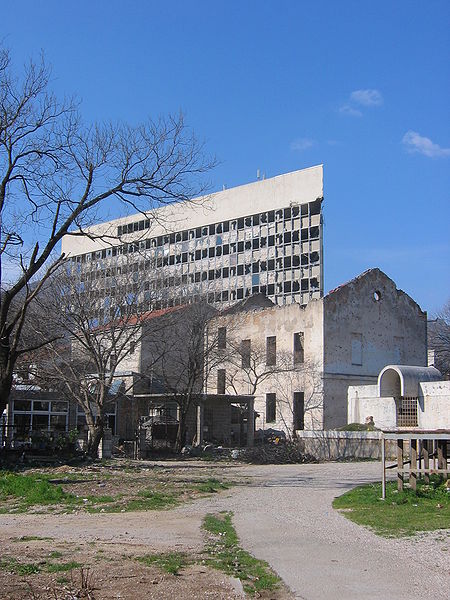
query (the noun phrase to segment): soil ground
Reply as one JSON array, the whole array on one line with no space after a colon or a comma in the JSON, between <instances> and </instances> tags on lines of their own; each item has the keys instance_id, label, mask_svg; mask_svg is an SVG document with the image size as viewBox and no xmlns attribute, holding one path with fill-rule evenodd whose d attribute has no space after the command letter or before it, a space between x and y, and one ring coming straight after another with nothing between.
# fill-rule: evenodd
<instances>
[{"instance_id":1,"label":"soil ground","mask_svg":"<svg viewBox=\"0 0 450 600\"><path fill-rule=\"evenodd\" d=\"M75 492L86 494L102 483L107 483L110 495L123 495L116 501L122 507L135 497L140 487L165 486L169 491L178 488L180 504L169 510L131 512L114 505L115 513L90 513L84 505L69 509L60 506L58 514L50 513L26 514L11 512L0 515L0 534L1 558L10 557L21 563L37 563L42 565L41 574L15 575L12 569L0 569L0 597L16 600L136 599L147 598L169 599L243 598L236 582L219 572L208 569L202 562L205 539L200 523L206 514L233 511L233 519L242 547L270 564L288 586L262 596L267 599L287 600L295 597L310 600L358 600L369 597L374 600L447 599L450 582L448 569L449 531L441 530L408 538L385 539L348 520L331 506L333 498L360 484L380 479L380 465L374 462L252 466L233 463L213 463L187 461L156 463L113 463L103 468L91 479L92 467L80 474L66 473L72 481L82 474L89 482L64 484L73 494L78 485L92 486ZM145 553L184 552L198 563L172 576L155 566L147 567L135 559ZM64 563L74 561L90 568L92 595L85 595L90 590L80 590L81 568L55 573L45 572L45 564ZM211 478L235 483L231 488L208 494L198 490L199 480L206 481ZM33 535L52 539L30 539Z\"/></svg>"},{"instance_id":2,"label":"soil ground","mask_svg":"<svg viewBox=\"0 0 450 600\"><path fill-rule=\"evenodd\" d=\"M219 494L231 493L226 487L218 492L205 490L211 480L227 485L247 485L249 480L236 463L213 463L198 461L147 463L127 461L109 461L105 464L25 469L24 474L44 473L67 492L82 499L80 505L30 506L24 515L24 507L12 500L2 503L0 519L1 566L0 571L0 598L6 600L73 600L84 598L91 600L134 599L198 599L236 600L245 596L239 581L204 565L205 536L199 525L198 515L181 517L179 511L185 504ZM151 553L183 552L192 563L173 575L156 566L143 564L136 559ZM178 508L168 507L162 510L129 511L130 502L136 502L142 489L174 496ZM261 594L262 599L289 600L293 595L281 584L276 591ZM83 502L83 499L109 496L113 502ZM38 572L23 573L27 568Z\"/></svg>"}]
</instances>

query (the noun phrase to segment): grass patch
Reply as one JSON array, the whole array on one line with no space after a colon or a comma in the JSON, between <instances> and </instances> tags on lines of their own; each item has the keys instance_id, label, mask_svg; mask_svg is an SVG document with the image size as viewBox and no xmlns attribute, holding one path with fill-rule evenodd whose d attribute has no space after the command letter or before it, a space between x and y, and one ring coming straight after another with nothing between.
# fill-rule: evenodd
<instances>
[{"instance_id":1,"label":"grass patch","mask_svg":"<svg viewBox=\"0 0 450 600\"><path fill-rule=\"evenodd\" d=\"M159 510L172 507L178 504L178 500L175 493L167 493L157 492L150 490L143 490L138 493L139 498L133 499L128 502L124 508L126 511L141 510Z\"/></svg>"},{"instance_id":2,"label":"grass patch","mask_svg":"<svg viewBox=\"0 0 450 600\"><path fill-rule=\"evenodd\" d=\"M15 574L24 576L38 573L41 571L41 567L36 563L21 563L13 558L7 557L0 560L0 569L10 572Z\"/></svg>"},{"instance_id":3,"label":"grass patch","mask_svg":"<svg viewBox=\"0 0 450 600\"><path fill-rule=\"evenodd\" d=\"M71 570L82 567L82 565L75 561L70 561L66 563L47 563L45 567L45 571L49 573L54 573L71 571Z\"/></svg>"},{"instance_id":4,"label":"grass patch","mask_svg":"<svg viewBox=\"0 0 450 600\"><path fill-rule=\"evenodd\" d=\"M24 576L35 574L42 572L54 573L70 571L74 569L82 566L79 562L72 561L65 563L53 563L49 561L45 561L40 563L22 563L11 557L6 557L0 560L0 569L19 575ZM59 558L63 555L59 552L56 551L51 553L50 558Z\"/></svg>"},{"instance_id":5,"label":"grass patch","mask_svg":"<svg viewBox=\"0 0 450 600\"><path fill-rule=\"evenodd\" d=\"M226 484L215 478L210 478L204 482L198 483L195 487L196 490L202 493L216 493L220 490L229 489L230 485Z\"/></svg>"},{"instance_id":6,"label":"grass patch","mask_svg":"<svg viewBox=\"0 0 450 600\"><path fill-rule=\"evenodd\" d=\"M350 423L337 428L336 427L336 431L380 431L374 425L368 424L354 423Z\"/></svg>"},{"instance_id":7,"label":"grass patch","mask_svg":"<svg viewBox=\"0 0 450 600\"><path fill-rule=\"evenodd\" d=\"M173 493L166 493L156 492L149 490L144 490L139 492L137 496L121 503L117 502L109 504L103 504L99 506L93 505L85 505L86 510L91 513L97 513L101 512L110 513L153 510L162 510L174 507L179 504L177 494ZM115 499L111 498L110 500L103 501L108 502Z\"/></svg>"},{"instance_id":8,"label":"grass patch","mask_svg":"<svg viewBox=\"0 0 450 600\"><path fill-rule=\"evenodd\" d=\"M398 492L396 482L388 482L386 486L386 500L381 500L381 483L359 486L337 498L333 502L333 508L338 509L344 509L344 516L361 525L369 527L378 534L388 537L412 535L420 531L431 531L450 527L450 493L446 491L444 484L440 478L434 477L428 486L420 480L417 485L417 493L407 488L402 492Z\"/></svg>"},{"instance_id":9,"label":"grass patch","mask_svg":"<svg viewBox=\"0 0 450 600\"><path fill-rule=\"evenodd\" d=\"M183 553L173 552L175 553L166 553L145 555L141 557L137 557L138 561L148 566L156 566L170 574L177 575L181 569L188 565L188 561L187 556Z\"/></svg>"},{"instance_id":10,"label":"grass patch","mask_svg":"<svg viewBox=\"0 0 450 600\"><path fill-rule=\"evenodd\" d=\"M26 507L34 505L46 505L57 504L69 501L77 501L76 497L71 494L64 492L60 485L51 485L44 476L35 474L31 475L24 475L6 472L0 474L0 502L4 501L10 498L19 499L22 507Z\"/></svg>"},{"instance_id":11,"label":"grass patch","mask_svg":"<svg viewBox=\"0 0 450 600\"><path fill-rule=\"evenodd\" d=\"M251 554L239 547L237 534L232 524L232 513L224 513L217 515L208 514L204 519L203 527L210 535L210 541L205 552L207 556L204 563L242 581L244 589L248 594L254 594L263 590L272 590L276 588L280 581L279 577L272 571L266 562L255 558Z\"/></svg>"}]
</instances>

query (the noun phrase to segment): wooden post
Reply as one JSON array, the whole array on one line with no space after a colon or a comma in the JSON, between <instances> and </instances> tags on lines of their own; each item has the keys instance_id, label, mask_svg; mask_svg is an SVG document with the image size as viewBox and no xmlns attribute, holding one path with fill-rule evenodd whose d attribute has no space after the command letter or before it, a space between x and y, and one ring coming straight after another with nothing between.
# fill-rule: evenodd
<instances>
[{"instance_id":1,"label":"wooden post","mask_svg":"<svg viewBox=\"0 0 450 600\"><path fill-rule=\"evenodd\" d=\"M399 438L397 441L397 477L398 491L403 491L403 485L404 481L403 474L403 439Z\"/></svg>"},{"instance_id":2,"label":"wooden post","mask_svg":"<svg viewBox=\"0 0 450 600\"><path fill-rule=\"evenodd\" d=\"M416 491L417 487L417 439L410 439L410 475L409 480L410 488Z\"/></svg>"},{"instance_id":3,"label":"wooden post","mask_svg":"<svg viewBox=\"0 0 450 600\"><path fill-rule=\"evenodd\" d=\"M199 405L198 403L197 408L196 441L196 445L200 447L203 443L204 420L204 405L202 401L199 401Z\"/></svg>"},{"instance_id":4,"label":"wooden post","mask_svg":"<svg viewBox=\"0 0 450 600\"><path fill-rule=\"evenodd\" d=\"M248 408L247 431L247 446L252 447L254 444L255 427L254 414L254 398L249 399L247 404Z\"/></svg>"},{"instance_id":5,"label":"wooden post","mask_svg":"<svg viewBox=\"0 0 450 600\"><path fill-rule=\"evenodd\" d=\"M443 468L447 470L447 454L448 444L448 440L443 440L442 442L443 462ZM449 479L448 478L448 474L447 472L443 474L445 480Z\"/></svg>"},{"instance_id":6,"label":"wooden post","mask_svg":"<svg viewBox=\"0 0 450 600\"><path fill-rule=\"evenodd\" d=\"M423 440L422 445L423 458L424 468L425 471L429 470L429 441L427 440ZM424 480L427 485L430 481L430 477L429 472L425 472L424 476Z\"/></svg>"},{"instance_id":7,"label":"wooden post","mask_svg":"<svg viewBox=\"0 0 450 600\"><path fill-rule=\"evenodd\" d=\"M385 455L385 450L386 446L385 445L386 441L384 437L382 437L381 440L381 447L382 469L382 499L384 500L386 497L386 482Z\"/></svg>"},{"instance_id":8,"label":"wooden post","mask_svg":"<svg viewBox=\"0 0 450 600\"><path fill-rule=\"evenodd\" d=\"M437 449L438 465L438 469L446 469L446 460L444 464L444 445L445 441L441 440L437 440Z\"/></svg>"}]
</instances>

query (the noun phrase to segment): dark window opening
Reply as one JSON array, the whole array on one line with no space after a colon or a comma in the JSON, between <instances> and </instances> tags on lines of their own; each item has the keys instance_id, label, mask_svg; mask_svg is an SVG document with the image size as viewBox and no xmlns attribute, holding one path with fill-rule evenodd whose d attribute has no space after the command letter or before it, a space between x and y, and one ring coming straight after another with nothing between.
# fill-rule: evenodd
<instances>
[{"instance_id":1,"label":"dark window opening","mask_svg":"<svg viewBox=\"0 0 450 600\"><path fill-rule=\"evenodd\" d=\"M218 348L221 349L225 349L226 347L226 331L227 333L226 327L219 327L218 330Z\"/></svg>"},{"instance_id":2,"label":"dark window opening","mask_svg":"<svg viewBox=\"0 0 450 600\"><path fill-rule=\"evenodd\" d=\"M276 366L276 336L268 336L266 339L266 366Z\"/></svg>"},{"instance_id":3,"label":"dark window opening","mask_svg":"<svg viewBox=\"0 0 450 600\"><path fill-rule=\"evenodd\" d=\"M304 362L304 332L298 332L294 334L294 365L300 364Z\"/></svg>"},{"instance_id":4,"label":"dark window opening","mask_svg":"<svg viewBox=\"0 0 450 600\"><path fill-rule=\"evenodd\" d=\"M241 345L240 353L241 353L242 364L242 368L249 368L250 366L251 350L251 340L249 339L244 339L246 340L242 340Z\"/></svg>"},{"instance_id":5,"label":"dark window opening","mask_svg":"<svg viewBox=\"0 0 450 600\"><path fill-rule=\"evenodd\" d=\"M276 394L274 393L267 393L266 396L266 422L269 423L275 422L276 418Z\"/></svg>"},{"instance_id":6,"label":"dark window opening","mask_svg":"<svg viewBox=\"0 0 450 600\"><path fill-rule=\"evenodd\" d=\"M293 397L293 430L304 430L304 392L294 392Z\"/></svg>"}]
</instances>

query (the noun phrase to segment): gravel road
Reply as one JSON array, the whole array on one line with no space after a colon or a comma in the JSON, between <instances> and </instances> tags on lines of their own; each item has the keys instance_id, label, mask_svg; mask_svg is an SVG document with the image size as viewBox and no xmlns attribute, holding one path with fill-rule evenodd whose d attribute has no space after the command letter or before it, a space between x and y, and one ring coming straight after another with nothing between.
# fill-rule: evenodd
<instances>
[{"instance_id":1,"label":"gravel road","mask_svg":"<svg viewBox=\"0 0 450 600\"><path fill-rule=\"evenodd\" d=\"M246 466L236 468L236 475L250 477L250 485L237 486L226 492L193 502L171 511L94 515L0 515L0 536L45 535L60 539L78 541L100 540L126 544L148 544L154 552L171 548L182 550L198 549L202 546L201 522L205 513L226 510L233 511L235 525L243 547L259 558L266 559L298 598L306 600L360 600L366 598L373 600L447 599L450 587L449 532L437 532L404 539L383 539L353 523L331 508L333 498L356 485L380 479L380 465L376 463L328 463L317 465Z\"/></svg>"},{"instance_id":2,"label":"gravel road","mask_svg":"<svg viewBox=\"0 0 450 600\"><path fill-rule=\"evenodd\" d=\"M317 465L286 465L282 466L244 467L241 473L248 472L257 487L236 489L227 499L220 495L207 505L208 510L233 510L234 522L243 546L257 557L267 560L298 598L306 600L360 600L366 598L373 600L447 599L449 595L450 577L449 532L436 532L407 539L384 539L353 523L331 508L331 503L334 497L359 484L380 479L380 465L376 463L329 463ZM187 515L203 508L197 503L183 508Z\"/></svg>"}]
</instances>

